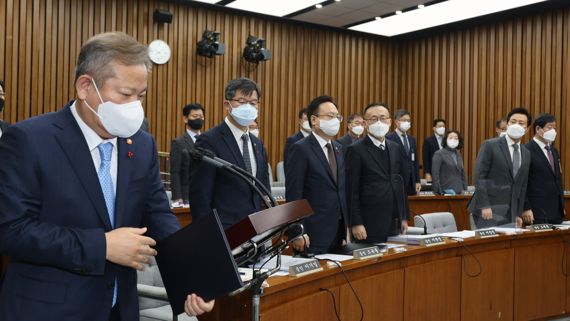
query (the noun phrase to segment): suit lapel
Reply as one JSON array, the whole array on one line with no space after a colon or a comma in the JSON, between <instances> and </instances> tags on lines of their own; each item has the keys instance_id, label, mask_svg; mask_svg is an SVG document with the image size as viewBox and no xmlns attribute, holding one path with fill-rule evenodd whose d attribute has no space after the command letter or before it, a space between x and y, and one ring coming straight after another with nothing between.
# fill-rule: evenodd
<instances>
[{"instance_id":1,"label":"suit lapel","mask_svg":"<svg viewBox=\"0 0 570 321\"><path fill-rule=\"evenodd\" d=\"M514 181L513 170L513 165L510 154L509 148L505 137L503 137L499 139L499 146L502 153L507 163L510 175L513 179ZM522 162L521 160L521 164L522 166Z\"/></svg>"},{"instance_id":2,"label":"suit lapel","mask_svg":"<svg viewBox=\"0 0 570 321\"><path fill-rule=\"evenodd\" d=\"M373 160L377 163L380 168L385 169L386 164L383 164L379 156L378 151L379 148L375 146L370 137L366 136L365 138L365 142L368 153L370 154ZM392 157L390 157L390 160L392 160ZM388 145L386 142L386 146ZM393 153L388 153L391 154Z\"/></svg>"},{"instance_id":3,"label":"suit lapel","mask_svg":"<svg viewBox=\"0 0 570 321\"><path fill-rule=\"evenodd\" d=\"M547 157L544 153L539 145L534 140L531 140L530 145L529 147L534 149L534 152L538 154L542 161L545 166L550 169L550 171L554 176L555 174L552 170L552 168L549 161ZM553 164L555 168L556 170L556 164ZM554 151L553 153L553 159L554 157Z\"/></svg>"},{"instance_id":4,"label":"suit lapel","mask_svg":"<svg viewBox=\"0 0 570 321\"><path fill-rule=\"evenodd\" d=\"M111 230L111 226L103 195L97 173L93 164L93 160L84 137L69 108L65 107L62 111L59 112L62 117L62 122L54 124L62 129L60 134L56 135L56 140L64 152L77 177L84 189L97 213L107 230Z\"/></svg>"},{"instance_id":5,"label":"suit lapel","mask_svg":"<svg viewBox=\"0 0 570 321\"><path fill-rule=\"evenodd\" d=\"M194 141L193 140L188 133L185 133L183 140L187 148L187 150L189 150L193 149L194 145Z\"/></svg>"},{"instance_id":6,"label":"suit lapel","mask_svg":"<svg viewBox=\"0 0 570 321\"><path fill-rule=\"evenodd\" d=\"M227 147L231 152L234 157L235 163L242 168L245 169L245 163L242 155L235 139L231 130L227 124L223 121L221 129L222 138Z\"/></svg>"},{"instance_id":7,"label":"suit lapel","mask_svg":"<svg viewBox=\"0 0 570 321\"><path fill-rule=\"evenodd\" d=\"M263 164L263 160L261 156L262 154L261 147L257 140L253 135L249 134L253 149L253 152L257 166L256 178L260 179L261 178L263 173L261 169L264 168Z\"/></svg>"},{"instance_id":8,"label":"suit lapel","mask_svg":"<svg viewBox=\"0 0 570 321\"><path fill-rule=\"evenodd\" d=\"M117 140L118 150L117 157L118 155L117 182L117 188L115 206L115 228L122 226L122 220L124 217L124 206L128 197L127 193L128 189L133 165L135 160L127 156L131 151L132 147L126 143L126 139L118 138ZM136 144L136 138L131 138L132 144Z\"/></svg>"},{"instance_id":9,"label":"suit lapel","mask_svg":"<svg viewBox=\"0 0 570 321\"><path fill-rule=\"evenodd\" d=\"M324 154L323 150L319 144L319 143L315 137L311 134L310 136L309 134L309 142L311 143L312 149L316 156L323 164L325 168L332 183L336 185L330 166L330 165L327 159ZM338 165L338 160L337 162L337 167ZM337 172L338 174L338 169Z\"/></svg>"}]
</instances>

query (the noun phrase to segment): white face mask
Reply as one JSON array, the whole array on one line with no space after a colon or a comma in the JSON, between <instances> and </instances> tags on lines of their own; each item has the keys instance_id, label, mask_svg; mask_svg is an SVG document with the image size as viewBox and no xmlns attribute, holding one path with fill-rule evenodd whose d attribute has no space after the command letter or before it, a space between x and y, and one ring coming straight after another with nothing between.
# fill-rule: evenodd
<instances>
[{"instance_id":1,"label":"white face mask","mask_svg":"<svg viewBox=\"0 0 570 321\"><path fill-rule=\"evenodd\" d=\"M335 136L338 132L340 128L340 121L336 118L332 118L334 119L326 120L320 120L320 127L321 129L326 135L331 136Z\"/></svg>"},{"instance_id":2,"label":"white face mask","mask_svg":"<svg viewBox=\"0 0 570 321\"><path fill-rule=\"evenodd\" d=\"M436 129L436 134L440 136L443 136L445 133L445 127L439 127L437 128Z\"/></svg>"},{"instance_id":3,"label":"white face mask","mask_svg":"<svg viewBox=\"0 0 570 321\"><path fill-rule=\"evenodd\" d=\"M133 136L140 128L144 119L144 111L140 100L137 100L123 104L117 104L110 101L105 102L104 103L97 86L92 77L91 80L95 87L97 94L101 100L101 104L99 104L97 113L84 99L85 104L92 112L99 117L103 126L107 132L114 136L125 138Z\"/></svg>"},{"instance_id":4,"label":"white face mask","mask_svg":"<svg viewBox=\"0 0 570 321\"><path fill-rule=\"evenodd\" d=\"M377 121L377 122L371 125L369 125L368 130L370 134L377 138L384 137L388 133L390 126L390 125L385 123L381 121Z\"/></svg>"},{"instance_id":5,"label":"white face mask","mask_svg":"<svg viewBox=\"0 0 570 321\"><path fill-rule=\"evenodd\" d=\"M364 131L364 127L360 125L352 127L352 131L355 135L360 136Z\"/></svg>"},{"instance_id":6,"label":"white face mask","mask_svg":"<svg viewBox=\"0 0 570 321\"><path fill-rule=\"evenodd\" d=\"M543 135L543 138L550 143L552 143L556 138L557 133L555 129L550 129L552 130L545 131Z\"/></svg>"},{"instance_id":7,"label":"white face mask","mask_svg":"<svg viewBox=\"0 0 570 321\"><path fill-rule=\"evenodd\" d=\"M449 148L454 149L459 145L459 140L455 139L447 139L446 143Z\"/></svg>"},{"instance_id":8,"label":"white face mask","mask_svg":"<svg viewBox=\"0 0 570 321\"><path fill-rule=\"evenodd\" d=\"M258 109L249 103L244 104L237 107L233 107L230 113L232 117L239 125L244 126L248 126L256 120L258 116Z\"/></svg>"},{"instance_id":9,"label":"white face mask","mask_svg":"<svg viewBox=\"0 0 570 321\"><path fill-rule=\"evenodd\" d=\"M525 128L518 124L512 124L507 126L507 133L512 139L516 140L521 138L525 133Z\"/></svg>"},{"instance_id":10,"label":"white face mask","mask_svg":"<svg viewBox=\"0 0 570 321\"><path fill-rule=\"evenodd\" d=\"M303 121L302 125L301 126L302 130L303 130L310 133L312 130L310 126L308 121Z\"/></svg>"},{"instance_id":11,"label":"white face mask","mask_svg":"<svg viewBox=\"0 0 570 321\"><path fill-rule=\"evenodd\" d=\"M399 129L403 132L407 132L411 127L411 123L408 121L401 121L399 127Z\"/></svg>"},{"instance_id":12,"label":"white face mask","mask_svg":"<svg viewBox=\"0 0 570 321\"><path fill-rule=\"evenodd\" d=\"M256 137L259 137L259 129L253 129L249 130L250 133Z\"/></svg>"}]
</instances>

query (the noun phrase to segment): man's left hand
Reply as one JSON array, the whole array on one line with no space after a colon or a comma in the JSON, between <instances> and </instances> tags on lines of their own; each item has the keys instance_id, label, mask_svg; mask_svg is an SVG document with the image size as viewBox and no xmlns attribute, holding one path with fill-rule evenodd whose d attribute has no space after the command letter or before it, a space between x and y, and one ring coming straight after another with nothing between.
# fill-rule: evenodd
<instances>
[{"instance_id":1,"label":"man's left hand","mask_svg":"<svg viewBox=\"0 0 570 321\"><path fill-rule=\"evenodd\" d=\"M418 195L421 190L421 183L416 183L415 187L416 191L416 195L417 193Z\"/></svg>"},{"instance_id":2,"label":"man's left hand","mask_svg":"<svg viewBox=\"0 0 570 321\"><path fill-rule=\"evenodd\" d=\"M530 225L533 223L534 219L533 213L532 210L525 210L522 215L522 219L525 224Z\"/></svg>"},{"instance_id":3,"label":"man's left hand","mask_svg":"<svg viewBox=\"0 0 570 321\"><path fill-rule=\"evenodd\" d=\"M187 315L192 316L197 316L212 310L214 306L215 300L212 300L208 302L204 302L204 300L200 297L195 294L191 294L187 296L185 304L185 311Z\"/></svg>"},{"instance_id":4,"label":"man's left hand","mask_svg":"<svg viewBox=\"0 0 570 321\"><path fill-rule=\"evenodd\" d=\"M401 234L407 234L408 226L407 220L402 220L401 225Z\"/></svg>"}]
</instances>

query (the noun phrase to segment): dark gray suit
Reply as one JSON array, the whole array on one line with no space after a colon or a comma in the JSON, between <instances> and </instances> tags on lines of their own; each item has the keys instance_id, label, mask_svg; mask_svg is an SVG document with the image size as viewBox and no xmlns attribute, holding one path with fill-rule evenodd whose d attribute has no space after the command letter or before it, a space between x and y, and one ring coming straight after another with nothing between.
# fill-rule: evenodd
<instances>
[{"instance_id":1,"label":"dark gray suit","mask_svg":"<svg viewBox=\"0 0 570 321\"><path fill-rule=\"evenodd\" d=\"M7 129L10 124L7 122L3 120L0 120L0 129L2 132L2 133Z\"/></svg>"},{"instance_id":2,"label":"dark gray suit","mask_svg":"<svg viewBox=\"0 0 570 321\"><path fill-rule=\"evenodd\" d=\"M432 184L434 193L443 194L446 189L452 189L457 194L461 194L463 190L467 190L467 185L462 158L460 153L455 149L451 150L446 147L435 152L432 161Z\"/></svg>"},{"instance_id":3,"label":"dark gray suit","mask_svg":"<svg viewBox=\"0 0 570 321\"><path fill-rule=\"evenodd\" d=\"M186 131L184 134L178 137L171 142L170 161L171 184L172 196L172 200L183 199L184 201L188 201L189 195L190 170L191 162L189 151L194 148L194 141Z\"/></svg>"},{"instance_id":4,"label":"dark gray suit","mask_svg":"<svg viewBox=\"0 0 570 321\"><path fill-rule=\"evenodd\" d=\"M346 158L348 147L353 144L353 138L348 133L346 134L337 140L337 142L341 144L345 158Z\"/></svg>"},{"instance_id":5,"label":"dark gray suit","mask_svg":"<svg viewBox=\"0 0 570 321\"><path fill-rule=\"evenodd\" d=\"M514 222L516 217L520 217L524 210L529 171L531 156L529 151L524 145L520 144L521 165L515 178L513 175L513 164L507 143L506 137L499 138L494 138L484 141L480 148L477 158L474 179L476 190L468 206L469 211L472 213L476 224L479 228L499 225ZM481 209L490 208L493 210L493 219L489 220L483 220L481 216Z\"/></svg>"}]
</instances>

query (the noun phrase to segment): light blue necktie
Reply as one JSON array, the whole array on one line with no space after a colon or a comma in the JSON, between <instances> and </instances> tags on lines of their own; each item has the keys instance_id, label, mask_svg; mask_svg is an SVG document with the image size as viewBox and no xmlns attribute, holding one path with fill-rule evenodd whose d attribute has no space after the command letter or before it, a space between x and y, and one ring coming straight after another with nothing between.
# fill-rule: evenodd
<instances>
[{"instance_id":1,"label":"light blue necktie","mask_svg":"<svg viewBox=\"0 0 570 321\"><path fill-rule=\"evenodd\" d=\"M98 177L104 197L111 225L114 229L115 223L115 191L111 174L111 164L113 144L109 142L105 143L98 145L101 161L98 173ZM114 291L112 305L115 306L117 299L117 290L118 286L116 278L115 281Z\"/></svg>"}]
</instances>

